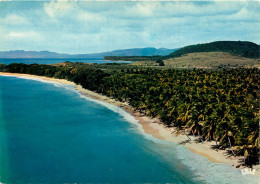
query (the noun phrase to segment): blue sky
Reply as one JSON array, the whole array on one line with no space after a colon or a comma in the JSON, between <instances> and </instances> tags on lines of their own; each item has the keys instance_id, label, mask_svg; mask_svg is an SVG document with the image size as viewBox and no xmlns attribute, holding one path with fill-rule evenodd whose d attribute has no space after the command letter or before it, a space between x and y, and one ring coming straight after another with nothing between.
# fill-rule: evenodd
<instances>
[{"instance_id":1,"label":"blue sky","mask_svg":"<svg viewBox=\"0 0 260 184\"><path fill-rule=\"evenodd\" d=\"M154 47L177 48L192 44L203 43L220 40L243 40L250 41L260 44L260 1L184 1L162 1L158 2L144 1L58 1L4 1L0 0L0 51L15 50L29 50L38 51L45 50L63 53L77 54L84 53L92 53L130 48Z\"/></svg>"}]
</instances>

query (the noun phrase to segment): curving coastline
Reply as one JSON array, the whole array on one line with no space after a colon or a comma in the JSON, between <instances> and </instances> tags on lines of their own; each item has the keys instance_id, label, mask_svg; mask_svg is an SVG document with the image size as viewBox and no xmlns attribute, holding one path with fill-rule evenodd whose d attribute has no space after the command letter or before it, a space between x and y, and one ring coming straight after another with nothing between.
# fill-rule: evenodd
<instances>
[{"instance_id":1,"label":"curving coastline","mask_svg":"<svg viewBox=\"0 0 260 184\"><path fill-rule=\"evenodd\" d=\"M12 73L8 73L0 72L0 75L7 76L21 77L25 78L36 79L51 81L69 85L73 85L77 91L78 91L83 95L90 98L101 101L120 107L133 116L137 120L139 124L141 124L143 129L145 133L149 134L156 138L163 140L174 142L181 144L187 148L194 153L206 157L209 161L217 163L223 163L236 166L239 165L239 159L242 159L237 157L231 157L227 158L228 156L225 151L221 150L218 151L211 149L211 146L215 145L215 142L206 142L200 143L196 142L196 137L189 136L191 140L188 139L186 135L181 135L177 136L171 133L174 132L174 128L169 128L164 126L159 120L155 118L151 118L143 115L138 112L134 112L134 110L127 103L123 103L115 100L108 97L83 88L79 85L64 79L59 79L51 78L40 76L26 74ZM257 176L260 176L260 169L259 165L255 167Z\"/></svg>"}]
</instances>

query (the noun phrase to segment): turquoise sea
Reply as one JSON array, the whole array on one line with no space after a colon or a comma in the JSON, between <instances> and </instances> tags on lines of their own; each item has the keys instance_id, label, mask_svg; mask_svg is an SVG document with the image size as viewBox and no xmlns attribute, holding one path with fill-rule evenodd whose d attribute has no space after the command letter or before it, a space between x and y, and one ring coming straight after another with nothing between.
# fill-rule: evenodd
<instances>
[{"instance_id":1,"label":"turquoise sea","mask_svg":"<svg viewBox=\"0 0 260 184\"><path fill-rule=\"evenodd\" d=\"M196 184L209 183L220 184L225 183L229 184L236 183L257 183L256 177L247 175L242 176L239 170L235 169L228 165L211 163L205 158L192 153L182 146L156 139L144 133L133 117L121 109L105 103L86 98L81 95L70 86L52 82L44 81L38 79L30 80L23 78L0 76L0 183L108 183L178 183Z\"/></svg>"}]
</instances>

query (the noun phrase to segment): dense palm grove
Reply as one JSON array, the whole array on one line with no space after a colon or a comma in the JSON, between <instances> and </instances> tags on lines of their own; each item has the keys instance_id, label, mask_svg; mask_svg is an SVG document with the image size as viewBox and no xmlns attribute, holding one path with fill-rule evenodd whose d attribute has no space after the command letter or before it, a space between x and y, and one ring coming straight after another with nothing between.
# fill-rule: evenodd
<instances>
[{"instance_id":1,"label":"dense palm grove","mask_svg":"<svg viewBox=\"0 0 260 184\"><path fill-rule=\"evenodd\" d=\"M258 162L259 136L259 78L259 69L241 69L205 70L198 69L188 70L140 68L132 69L122 66L112 70L99 69L89 65L68 63L65 65L58 66L44 65L37 65L13 64L2 67L2 71L20 73L34 74L44 76L66 79L82 85L83 87L114 98L120 101L127 101L133 108L150 116L159 118L168 126L174 126L178 131L197 136L202 141L209 140L216 141L218 149L231 148L233 155L245 155L245 160L247 165Z\"/></svg>"}]
</instances>

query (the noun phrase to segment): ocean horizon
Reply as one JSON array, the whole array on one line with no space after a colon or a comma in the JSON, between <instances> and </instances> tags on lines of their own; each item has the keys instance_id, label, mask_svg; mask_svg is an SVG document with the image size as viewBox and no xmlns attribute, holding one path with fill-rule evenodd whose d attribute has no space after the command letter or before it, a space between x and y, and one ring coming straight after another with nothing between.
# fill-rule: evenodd
<instances>
[{"instance_id":1,"label":"ocean horizon","mask_svg":"<svg viewBox=\"0 0 260 184\"><path fill-rule=\"evenodd\" d=\"M212 163L205 158L191 152L181 145L157 139L143 132L140 124L129 114L121 108L83 96L73 86L42 80L23 77L12 77L0 76L0 138L1 142L0 159L0 182L5 183L177 183L229 183L258 183L253 176L242 176L240 171L228 165Z\"/></svg>"},{"instance_id":2,"label":"ocean horizon","mask_svg":"<svg viewBox=\"0 0 260 184\"><path fill-rule=\"evenodd\" d=\"M131 63L133 62L123 61L114 61L104 60L101 58L0 58L0 64L5 64L7 65L12 63L16 63L33 64L53 64L62 63L66 61L75 62L92 63L100 64L109 63Z\"/></svg>"}]
</instances>

